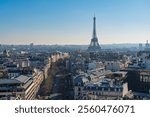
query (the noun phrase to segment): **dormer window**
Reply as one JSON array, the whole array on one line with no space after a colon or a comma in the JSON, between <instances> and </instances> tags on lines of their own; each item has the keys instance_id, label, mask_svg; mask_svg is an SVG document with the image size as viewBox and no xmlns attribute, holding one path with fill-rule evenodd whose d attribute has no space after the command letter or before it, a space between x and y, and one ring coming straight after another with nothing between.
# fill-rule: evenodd
<instances>
[{"instance_id":1,"label":"dormer window","mask_svg":"<svg viewBox=\"0 0 150 117\"><path fill-rule=\"evenodd\" d=\"M78 86L81 86L81 83L78 83Z\"/></svg>"}]
</instances>

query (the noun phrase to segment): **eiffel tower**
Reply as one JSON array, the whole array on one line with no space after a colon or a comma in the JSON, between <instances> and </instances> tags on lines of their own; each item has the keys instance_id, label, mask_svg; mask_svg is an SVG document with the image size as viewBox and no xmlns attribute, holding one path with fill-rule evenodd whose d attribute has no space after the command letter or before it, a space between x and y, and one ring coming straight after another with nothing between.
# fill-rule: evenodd
<instances>
[{"instance_id":1,"label":"eiffel tower","mask_svg":"<svg viewBox=\"0 0 150 117\"><path fill-rule=\"evenodd\" d=\"M87 51L92 52L97 52L101 50L101 48L98 42L98 39L96 33L96 18L94 15L93 22L93 34L90 45L89 46L87 50Z\"/></svg>"}]
</instances>

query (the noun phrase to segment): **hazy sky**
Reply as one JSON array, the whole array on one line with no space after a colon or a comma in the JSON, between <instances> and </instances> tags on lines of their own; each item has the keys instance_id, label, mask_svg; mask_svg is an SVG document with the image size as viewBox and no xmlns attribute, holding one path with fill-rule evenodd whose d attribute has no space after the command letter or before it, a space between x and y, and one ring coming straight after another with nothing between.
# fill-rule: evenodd
<instances>
[{"instance_id":1,"label":"hazy sky","mask_svg":"<svg viewBox=\"0 0 150 117\"><path fill-rule=\"evenodd\" d=\"M148 39L150 42L150 0L0 0L0 44L28 44L33 42L35 44L89 44L92 36L93 19L94 13L96 17L97 29L97 33L100 44L121 43L145 43Z\"/></svg>"}]
</instances>

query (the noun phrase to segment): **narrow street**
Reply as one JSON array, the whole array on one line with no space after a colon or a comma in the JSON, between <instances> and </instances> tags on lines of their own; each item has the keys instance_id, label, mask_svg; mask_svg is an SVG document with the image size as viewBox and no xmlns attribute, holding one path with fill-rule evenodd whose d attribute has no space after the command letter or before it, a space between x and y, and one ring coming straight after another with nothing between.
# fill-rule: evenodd
<instances>
[{"instance_id":1,"label":"narrow street","mask_svg":"<svg viewBox=\"0 0 150 117\"><path fill-rule=\"evenodd\" d=\"M72 99L72 90L71 86L72 88L71 77L68 76L70 75L56 75L56 76L53 83L52 92L50 96L49 95L49 99L54 100L67 100Z\"/></svg>"},{"instance_id":2,"label":"narrow street","mask_svg":"<svg viewBox=\"0 0 150 117\"><path fill-rule=\"evenodd\" d=\"M49 70L48 74L48 78L44 80L44 81L40 89L39 93L40 99L58 100L68 100L73 99L73 94L72 83L71 74L67 72L65 68L65 64L64 60L59 60L61 61L57 61L57 63L53 64L51 68Z\"/></svg>"}]
</instances>

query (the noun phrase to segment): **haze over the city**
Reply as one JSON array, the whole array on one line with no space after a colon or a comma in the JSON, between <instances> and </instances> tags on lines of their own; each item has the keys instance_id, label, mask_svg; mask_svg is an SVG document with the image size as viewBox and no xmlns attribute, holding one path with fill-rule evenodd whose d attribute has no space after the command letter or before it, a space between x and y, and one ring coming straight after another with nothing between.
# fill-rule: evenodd
<instances>
[{"instance_id":1,"label":"haze over the city","mask_svg":"<svg viewBox=\"0 0 150 117\"><path fill-rule=\"evenodd\" d=\"M95 13L96 19L96 27L98 39L100 44L125 43L144 43L150 39L150 6L150 0L0 0L0 44L27 44L31 43L38 44L49 44L47 45L56 44L89 44L92 36L93 21L93 17Z\"/></svg>"}]
</instances>

